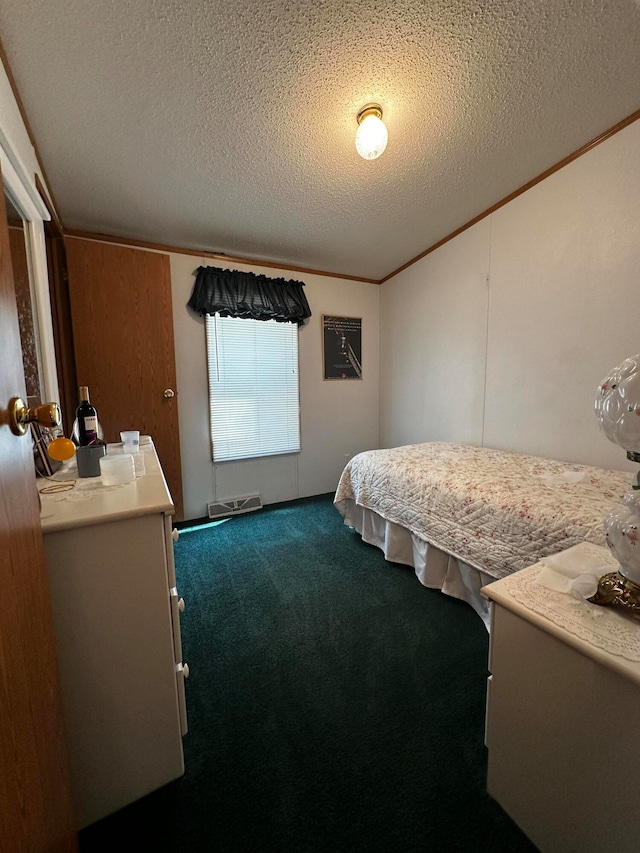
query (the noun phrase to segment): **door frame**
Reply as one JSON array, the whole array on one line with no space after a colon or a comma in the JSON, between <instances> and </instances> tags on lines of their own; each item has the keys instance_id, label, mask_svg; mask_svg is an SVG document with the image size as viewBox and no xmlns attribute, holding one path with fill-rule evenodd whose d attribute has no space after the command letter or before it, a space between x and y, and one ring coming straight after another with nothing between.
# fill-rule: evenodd
<instances>
[{"instance_id":1,"label":"door frame","mask_svg":"<svg viewBox=\"0 0 640 853\"><path fill-rule=\"evenodd\" d=\"M56 364L52 312L50 299L44 223L52 218L33 181L28 181L28 174L11 142L0 128L0 167L2 171L4 188L24 220L26 250L30 284L34 309L34 326L37 334L42 400L60 402Z\"/></svg>"}]
</instances>

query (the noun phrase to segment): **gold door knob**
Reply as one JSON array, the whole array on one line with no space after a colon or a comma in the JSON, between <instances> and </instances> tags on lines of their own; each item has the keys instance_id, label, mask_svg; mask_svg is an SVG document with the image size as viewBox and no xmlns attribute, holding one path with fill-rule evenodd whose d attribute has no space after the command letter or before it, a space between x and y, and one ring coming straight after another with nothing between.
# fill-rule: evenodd
<instances>
[{"instance_id":1,"label":"gold door knob","mask_svg":"<svg viewBox=\"0 0 640 853\"><path fill-rule=\"evenodd\" d=\"M175 392L171 389L165 389L163 393L164 397L169 399L174 397L175 396Z\"/></svg>"},{"instance_id":2,"label":"gold door knob","mask_svg":"<svg viewBox=\"0 0 640 853\"><path fill-rule=\"evenodd\" d=\"M9 401L9 411L10 427L13 434L19 436L26 434L30 423L35 423L48 428L60 426L61 420L61 412L59 406L52 402L43 404L32 409L29 409L23 399L17 396Z\"/></svg>"}]
</instances>

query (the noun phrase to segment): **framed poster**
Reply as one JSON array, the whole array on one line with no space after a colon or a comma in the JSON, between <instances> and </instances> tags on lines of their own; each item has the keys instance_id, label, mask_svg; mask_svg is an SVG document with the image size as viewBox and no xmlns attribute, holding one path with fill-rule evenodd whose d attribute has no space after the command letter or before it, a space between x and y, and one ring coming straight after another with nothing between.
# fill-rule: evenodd
<instances>
[{"instance_id":1,"label":"framed poster","mask_svg":"<svg viewBox=\"0 0 640 853\"><path fill-rule=\"evenodd\" d=\"M322 315L323 352L323 379L362 379L362 318L356 318Z\"/></svg>"}]
</instances>

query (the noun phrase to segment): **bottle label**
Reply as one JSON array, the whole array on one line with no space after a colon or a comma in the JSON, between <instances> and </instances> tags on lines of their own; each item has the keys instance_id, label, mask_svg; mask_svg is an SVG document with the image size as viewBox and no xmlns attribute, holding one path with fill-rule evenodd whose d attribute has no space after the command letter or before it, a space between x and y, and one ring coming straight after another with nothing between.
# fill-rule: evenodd
<instances>
[{"instance_id":1,"label":"bottle label","mask_svg":"<svg viewBox=\"0 0 640 853\"><path fill-rule=\"evenodd\" d=\"M97 437L97 416L88 416L84 418L84 423L86 434L88 440L95 440Z\"/></svg>"}]
</instances>

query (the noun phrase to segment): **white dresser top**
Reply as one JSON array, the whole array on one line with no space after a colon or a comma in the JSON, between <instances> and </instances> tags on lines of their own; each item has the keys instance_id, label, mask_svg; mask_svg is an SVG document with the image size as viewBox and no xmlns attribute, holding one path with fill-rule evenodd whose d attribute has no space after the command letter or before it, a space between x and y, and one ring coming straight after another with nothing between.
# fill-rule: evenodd
<instances>
[{"instance_id":1,"label":"white dresser top","mask_svg":"<svg viewBox=\"0 0 640 853\"><path fill-rule=\"evenodd\" d=\"M52 476L56 482L76 482L71 490L46 494L47 489L56 485L52 480L41 478L37 480L41 501L41 521L43 534L77 527L110 522L118 519L164 512L172 515L175 510L153 443L149 438L146 444L141 443L145 437L141 437L140 453L144 454L145 474L136 478L133 482L117 486L104 486L100 477L78 478L75 456ZM121 452L121 445L107 445L108 452Z\"/></svg>"},{"instance_id":2,"label":"white dresser top","mask_svg":"<svg viewBox=\"0 0 640 853\"><path fill-rule=\"evenodd\" d=\"M482 588L482 594L486 597L603 665L615 670L636 683L640 683L640 620L623 614L611 607L602 607L574 597L570 594L557 592L535 582L545 565L543 561ZM582 548L586 554L600 553L607 571L615 571L618 564L606 548L586 542L571 549L579 553Z\"/></svg>"}]
</instances>

